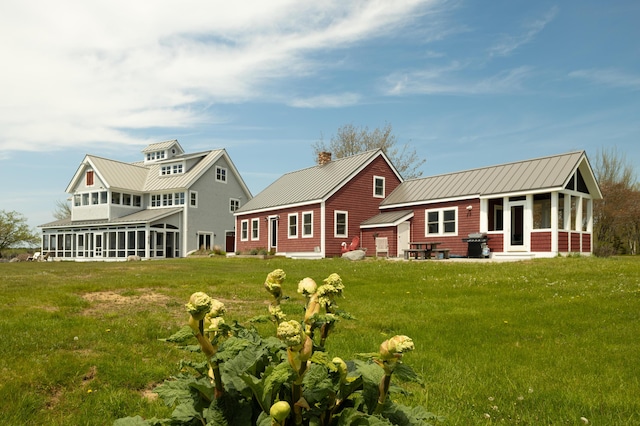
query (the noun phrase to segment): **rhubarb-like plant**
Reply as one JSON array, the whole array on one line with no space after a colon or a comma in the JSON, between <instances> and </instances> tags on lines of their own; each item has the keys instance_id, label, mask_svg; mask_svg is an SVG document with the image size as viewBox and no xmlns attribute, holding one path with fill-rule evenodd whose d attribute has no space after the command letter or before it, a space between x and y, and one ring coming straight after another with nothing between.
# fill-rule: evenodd
<instances>
[{"instance_id":1,"label":"rhubarb-like plant","mask_svg":"<svg viewBox=\"0 0 640 426\"><path fill-rule=\"evenodd\" d=\"M180 373L158 386L155 391L168 406L175 407L171 417L164 419L144 419L138 416L116 420L115 426L170 425L262 426L337 426L430 425L442 419L420 407L408 407L394 402L388 395L398 388L391 386L391 379L421 383L419 376L403 362L404 354L414 349L414 343L408 336L395 336L380 344L379 352L359 355L359 359L348 361L328 355L325 346L329 333L339 317L350 317L337 309L336 298L341 296L345 287L338 274L332 274L319 286L309 277L299 282L298 291L304 298L305 316L300 320L286 319L279 304L288 299L283 295L284 271L278 269L268 274L263 287L274 297L269 306L269 316L277 325L274 336L262 337L252 324L228 323L222 317L226 310L222 303L201 292L194 293L187 304L188 324L165 341L184 345L185 349L202 353L203 361L182 361ZM195 338L197 345L189 344ZM313 334L320 329L319 337Z\"/></svg>"}]
</instances>

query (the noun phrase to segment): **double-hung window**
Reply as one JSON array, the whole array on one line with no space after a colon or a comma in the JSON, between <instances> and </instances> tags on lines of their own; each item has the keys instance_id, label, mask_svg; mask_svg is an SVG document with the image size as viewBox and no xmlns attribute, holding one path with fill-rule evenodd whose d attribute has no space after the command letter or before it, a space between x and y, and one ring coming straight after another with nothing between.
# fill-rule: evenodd
<instances>
[{"instance_id":1,"label":"double-hung window","mask_svg":"<svg viewBox=\"0 0 640 426\"><path fill-rule=\"evenodd\" d=\"M258 240L259 238L259 218L253 218L251 221L251 240Z\"/></svg>"},{"instance_id":2,"label":"double-hung window","mask_svg":"<svg viewBox=\"0 0 640 426\"><path fill-rule=\"evenodd\" d=\"M304 238L308 238L313 237L313 212L309 211L311 212L303 212L302 215L302 237Z\"/></svg>"},{"instance_id":3,"label":"double-hung window","mask_svg":"<svg viewBox=\"0 0 640 426\"><path fill-rule=\"evenodd\" d=\"M241 233L240 235L241 241L248 241L248 232L249 224L248 220L242 220L241 223Z\"/></svg>"},{"instance_id":4,"label":"double-hung window","mask_svg":"<svg viewBox=\"0 0 640 426\"><path fill-rule=\"evenodd\" d=\"M297 238L298 236L298 213L288 214L288 237L291 238Z\"/></svg>"},{"instance_id":5,"label":"double-hung window","mask_svg":"<svg viewBox=\"0 0 640 426\"><path fill-rule=\"evenodd\" d=\"M384 198L385 196L385 178L383 177L378 176L374 176L373 181L373 197L378 198Z\"/></svg>"},{"instance_id":6,"label":"double-hung window","mask_svg":"<svg viewBox=\"0 0 640 426\"><path fill-rule=\"evenodd\" d=\"M426 236L432 236L457 235L457 207L455 208L447 208L428 210L425 211L426 221L426 227L425 232Z\"/></svg>"},{"instance_id":7,"label":"double-hung window","mask_svg":"<svg viewBox=\"0 0 640 426\"><path fill-rule=\"evenodd\" d=\"M334 237L348 237L348 212L344 211L334 211Z\"/></svg>"},{"instance_id":8,"label":"double-hung window","mask_svg":"<svg viewBox=\"0 0 640 426\"><path fill-rule=\"evenodd\" d=\"M229 209L231 213L232 213L239 209L240 205L240 200L238 199L231 198L230 200Z\"/></svg>"}]
</instances>

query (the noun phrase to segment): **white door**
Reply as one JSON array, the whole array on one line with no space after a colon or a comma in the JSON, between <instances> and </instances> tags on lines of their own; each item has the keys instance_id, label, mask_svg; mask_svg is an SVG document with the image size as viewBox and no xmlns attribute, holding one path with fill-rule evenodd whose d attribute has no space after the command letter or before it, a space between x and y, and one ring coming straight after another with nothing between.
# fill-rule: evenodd
<instances>
[{"instance_id":1,"label":"white door","mask_svg":"<svg viewBox=\"0 0 640 426\"><path fill-rule=\"evenodd\" d=\"M398 240L397 241L397 257L404 257L404 249L409 249L410 235L410 225L409 221L401 222L397 227Z\"/></svg>"}]
</instances>

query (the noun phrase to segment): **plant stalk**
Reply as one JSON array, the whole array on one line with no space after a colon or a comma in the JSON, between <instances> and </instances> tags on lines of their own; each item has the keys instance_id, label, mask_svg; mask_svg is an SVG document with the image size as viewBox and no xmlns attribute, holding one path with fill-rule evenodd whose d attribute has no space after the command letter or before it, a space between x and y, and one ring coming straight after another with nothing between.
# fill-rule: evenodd
<instances>
[{"instance_id":1,"label":"plant stalk","mask_svg":"<svg viewBox=\"0 0 640 426\"><path fill-rule=\"evenodd\" d=\"M376 415L381 413L389 390L391 378L392 373L385 373L380 383L379 388L379 396L376 407L375 411Z\"/></svg>"}]
</instances>

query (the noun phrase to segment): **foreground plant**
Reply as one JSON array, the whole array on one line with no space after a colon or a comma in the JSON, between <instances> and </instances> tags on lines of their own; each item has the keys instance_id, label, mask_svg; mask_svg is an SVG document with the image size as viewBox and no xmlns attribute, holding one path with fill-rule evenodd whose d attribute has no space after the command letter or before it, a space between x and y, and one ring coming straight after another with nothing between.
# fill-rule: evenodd
<instances>
[{"instance_id":1,"label":"foreground plant","mask_svg":"<svg viewBox=\"0 0 640 426\"><path fill-rule=\"evenodd\" d=\"M420 407L405 407L390 400L392 374L400 380L420 383L420 379L411 368L402 363L403 355L414 349L413 341L408 336L394 336L381 344L378 353L361 355L361 359L346 362L338 357L331 358L324 349L327 338L338 317L336 299L342 295L344 285L338 274L330 274L319 287L312 278L304 278L298 285L298 292L305 297L305 313L303 321L287 320L284 314L277 316L273 312L282 312L279 305L284 299L282 286L286 277L284 271L277 269L268 274L263 287L274 297L269 306L270 318L277 323L276 337L261 337L255 328L236 323L228 325L221 316L226 312L223 304L201 292L194 292L186 306L189 316L188 325L165 341L185 344L195 338L199 345L186 345L185 349L202 353L205 361L182 361L183 372L154 389L167 405L175 407L171 419L143 419L138 416L116 420L117 426L146 425L191 425L268 426L429 425L440 418ZM318 341L313 340L315 330L320 330Z\"/></svg>"}]
</instances>

